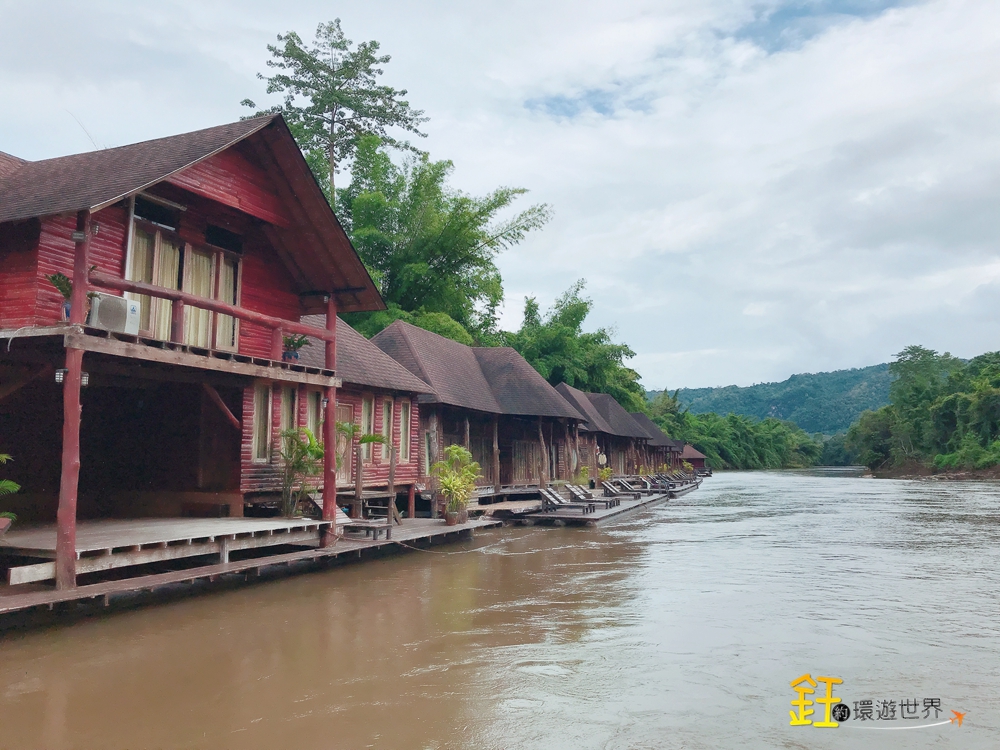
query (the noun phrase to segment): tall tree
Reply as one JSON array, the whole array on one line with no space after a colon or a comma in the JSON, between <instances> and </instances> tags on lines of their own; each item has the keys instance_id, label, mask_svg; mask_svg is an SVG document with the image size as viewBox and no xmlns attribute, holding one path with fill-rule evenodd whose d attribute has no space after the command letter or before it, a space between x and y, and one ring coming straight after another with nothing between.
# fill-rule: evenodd
<instances>
[{"instance_id":1,"label":"tall tree","mask_svg":"<svg viewBox=\"0 0 1000 750\"><path fill-rule=\"evenodd\" d=\"M563 382L585 391L608 393L630 412L646 409L645 390L639 383L639 374L624 364L635 354L627 345L613 342L613 332L605 328L585 333L583 325L593 306L593 301L583 296L585 281L579 280L557 299L553 306L543 317L535 298L526 298L523 322L520 330L507 336L509 343L553 385Z\"/></svg>"},{"instance_id":2,"label":"tall tree","mask_svg":"<svg viewBox=\"0 0 1000 750\"><path fill-rule=\"evenodd\" d=\"M377 79L384 73L382 66L390 61L390 55L378 55L380 44L376 41L363 42L352 48L353 42L345 37L338 18L331 22L319 24L312 47L306 47L297 33L293 31L277 36L278 45L267 45L273 59L267 61L267 67L281 71L269 77L259 72L258 78L267 82L267 93L284 93L284 104L263 111L283 114L312 168L332 203L335 192L335 175L341 165L353 156L360 137L369 134L377 135L384 144L408 150L417 150L408 142L394 139L389 132L393 127L424 137L418 128L427 118L403 99L408 92L379 84ZM244 99L242 105L255 109L257 105L251 99Z\"/></svg>"},{"instance_id":3,"label":"tall tree","mask_svg":"<svg viewBox=\"0 0 1000 750\"><path fill-rule=\"evenodd\" d=\"M467 195L447 185L454 165L449 161L432 161L425 155L416 155L398 167L389 157L379 138L372 136L361 137L352 171L352 183L337 193L337 211L359 253L378 284L392 314L353 318L350 322L371 335L366 323L388 323L400 313L439 313L450 317L482 344L497 343L497 309L503 297L502 280L494 259L500 252L516 244L549 220L552 210L545 204L532 205L508 218L498 218L527 190L501 187L481 197Z\"/></svg>"}]
</instances>

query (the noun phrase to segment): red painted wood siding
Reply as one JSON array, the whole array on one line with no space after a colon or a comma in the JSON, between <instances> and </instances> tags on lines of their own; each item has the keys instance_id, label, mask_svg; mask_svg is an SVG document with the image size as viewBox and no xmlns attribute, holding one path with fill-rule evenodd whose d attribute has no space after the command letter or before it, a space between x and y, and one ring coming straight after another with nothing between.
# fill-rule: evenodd
<instances>
[{"instance_id":1,"label":"red painted wood siding","mask_svg":"<svg viewBox=\"0 0 1000 750\"><path fill-rule=\"evenodd\" d=\"M38 254L38 243L40 228L39 223L26 222L0 226L0 329L14 329L34 324L36 300L36 285Z\"/></svg>"},{"instance_id":2,"label":"red painted wood siding","mask_svg":"<svg viewBox=\"0 0 1000 750\"><path fill-rule=\"evenodd\" d=\"M168 182L276 225L286 227L291 223L286 210L275 189L271 178L266 172L238 147L234 147L206 159L169 178Z\"/></svg>"},{"instance_id":3,"label":"red painted wood siding","mask_svg":"<svg viewBox=\"0 0 1000 750\"><path fill-rule=\"evenodd\" d=\"M270 247L261 243L252 243L245 249L242 261L242 275L240 305L244 308L287 320L299 321L301 317L301 307L291 279L283 264ZM240 325L239 352L243 354L258 357L271 358L271 329L264 326L251 324L244 321Z\"/></svg>"}]
</instances>

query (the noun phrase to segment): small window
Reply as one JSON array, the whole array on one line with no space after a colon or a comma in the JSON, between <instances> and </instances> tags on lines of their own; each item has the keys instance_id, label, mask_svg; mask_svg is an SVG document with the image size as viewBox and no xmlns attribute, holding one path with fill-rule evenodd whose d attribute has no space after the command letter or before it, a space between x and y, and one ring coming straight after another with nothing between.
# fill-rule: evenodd
<instances>
[{"instance_id":1,"label":"small window","mask_svg":"<svg viewBox=\"0 0 1000 750\"><path fill-rule=\"evenodd\" d=\"M179 212L175 209L160 204L140 196L136 196L134 211L136 217L168 229L176 230L179 225Z\"/></svg>"},{"instance_id":2,"label":"small window","mask_svg":"<svg viewBox=\"0 0 1000 750\"><path fill-rule=\"evenodd\" d=\"M207 226L205 233L205 242L216 247L236 253L242 253L243 249L243 238L238 234L226 229L211 224Z\"/></svg>"},{"instance_id":3,"label":"small window","mask_svg":"<svg viewBox=\"0 0 1000 750\"><path fill-rule=\"evenodd\" d=\"M411 401L405 400L400 403L400 461L407 464L410 460L411 448L410 444L411 440Z\"/></svg>"},{"instance_id":4,"label":"small window","mask_svg":"<svg viewBox=\"0 0 1000 750\"><path fill-rule=\"evenodd\" d=\"M384 461L388 461L390 457L390 453L392 445L392 433L394 412L393 407L393 402L390 398L383 401L383 417L381 434L385 442L383 443L381 452Z\"/></svg>"},{"instance_id":5,"label":"small window","mask_svg":"<svg viewBox=\"0 0 1000 750\"><path fill-rule=\"evenodd\" d=\"M370 435L374 433L374 399L371 397L365 397L362 402L361 419L361 435ZM362 458L365 461L370 461L372 457L372 452L371 443L366 443L361 446Z\"/></svg>"},{"instance_id":6,"label":"small window","mask_svg":"<svg viewBox=\"0 0 1000 750\"><path fill-rule=\"evenodd\" d=\"M318 440L322 440L320 433L323 420L322 413L322 393L319 391L309 391L307 395L307 403L306 426Z\"/></svg>"},{"instance_id":7,"label":"small window","mask_svg":"<svg viewBox=\"0 0 1000 750\"><path fill-rule=\"evenodd\" d=\"M253 462L268 462L270 454L271 420L271 388L265 384L256 384L254 391L254 405L252 443Z\"/></svg>"}]
</instances>

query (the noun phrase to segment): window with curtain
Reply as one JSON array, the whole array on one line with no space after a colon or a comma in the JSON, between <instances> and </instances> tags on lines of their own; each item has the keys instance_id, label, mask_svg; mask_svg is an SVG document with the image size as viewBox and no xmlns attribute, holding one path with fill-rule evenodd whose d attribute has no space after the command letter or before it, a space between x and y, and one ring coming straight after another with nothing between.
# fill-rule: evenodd
<instances>
[{"instance_id":1,"label":"window with curtain","mask_svg":"<svg viewBox=\"0 0 1000 750\"><path fill-rule=\"evenodd\" d=\"M381 454L385 462L389 460L392 443L392 433L394 412L392 399L383 399L383 407L382 436L386 442L381 447Z\"/></svg>"},{"instance_id":2,"label":"window with curtain","mask_svg":"<svg viewBox=\"0 0 1000 750\"><path fill-rule=\"evenodd\" d=\"M410 460L411 444L411 431L410 427L411 417L411 401L405 400L400 403L400 452L399 461L407 464Z\"/></svg>"},{"instance_id":3,"label":"window with curtain","mask_svg":"<svg viewBox=\"0 0 1000 750\"><path fill-rule=\"evenodd\" d=\"M320 433L323 420L322 413L322 393L319 391L307 391L306 426L318 440L323 440Z\"/></svg>"},{"instance_id":4,"label":"window with curtain","mask_svg":"<svg viewBox=\"0 0 1000 750\"><path fill-rule=\"evenodd\" d=\"M270 455L271 421L271 390L268 384L257 383L254 390L254 404L252 442L252 453L254 462L268 462Z\"/></svg>"},{"instance_id":5,"label":"window with curtain","mask_svg":"<svg viewBox=\"0 0 1000 750\"><path fill-rule=\"evenodd\" d=\"M239 303L241 237L231 232L211 227L215 232L206 231L206 245L197 247L182 243L176 237L180 211L137 196L134 206L134 224L126 274L128 279L184 291L194 295L235 305ZM232 316L214 313L188 304L185 308L184 341L188 345L233 351L238 349L239 323ZM140 334L161 340L170 340L172 305L170 301L129 293L127 297L140 301ZM215 237L221 232L225 234L220 239ZM222 245L213 246L213 239Z\"/></svg>"},{"instance_id":6,"label":"window with curtain","mask_svg":"<svg viewBox=\"0 0 1000 750\"><path fill-rule=\"evenodd\" d=\"M296 389L293 387L282 387L281 392L280 433L293 429L297 426L296 413Z\"/></svg>"},{"instance_id":7,"label":"window with curtain","mask_svg":"<svg viewBox=\"0 0 1000 750\"><path fill-rule=\"evenodd\" d=\"M374 433L374 399L371 397L366 397L362 399L361 422L361 435L370 435ZM365 443L361 447L363 461L370 461L372 457L372 443Z\"/></svg>"}]
</instances>

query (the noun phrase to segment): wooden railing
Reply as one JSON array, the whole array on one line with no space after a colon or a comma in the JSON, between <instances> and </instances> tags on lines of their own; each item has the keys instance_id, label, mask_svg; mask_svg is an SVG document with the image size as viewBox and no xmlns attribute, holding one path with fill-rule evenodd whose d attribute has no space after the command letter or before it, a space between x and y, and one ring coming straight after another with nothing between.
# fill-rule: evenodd
<instances>
[{"instance_id":1,"label":"wooden railing","mask_svg":"<svg viewBox=\"0 0 1000 750\"><path fill-rule=\"evenodd\" d=\"M92 270L89 275L89 283L96 287L144 295L172 301L170 342L175 343L184 343L184 326L186 305L226 315L271 329L271 359L276 361L282 358L284 334L303 334L325 341L331 350L336 341L336 330L332 327L322 329L296 322L274 317L216 300L193 295L189 293L141 282L130 281ZM327 369L334 369L335 360L327 352Z\"/></svg>"}]
</instances>

